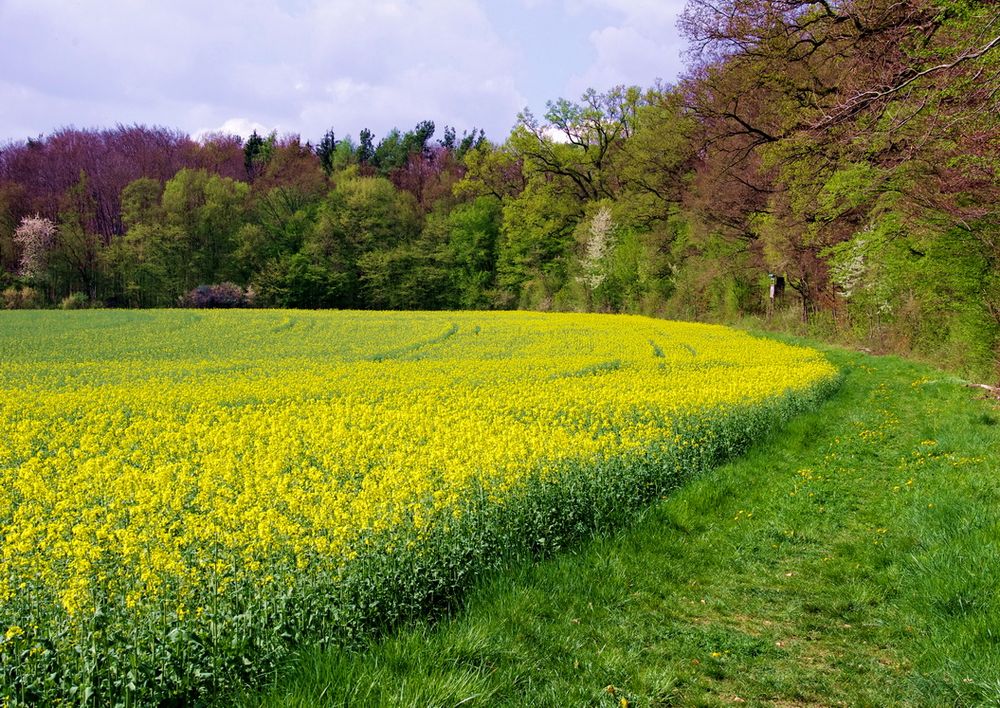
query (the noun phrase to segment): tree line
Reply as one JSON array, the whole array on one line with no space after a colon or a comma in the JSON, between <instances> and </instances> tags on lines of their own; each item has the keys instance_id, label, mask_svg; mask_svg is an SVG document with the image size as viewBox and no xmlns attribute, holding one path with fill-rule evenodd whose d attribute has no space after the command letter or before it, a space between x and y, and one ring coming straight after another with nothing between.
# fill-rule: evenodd
<instances>
[{"instance_id":1,"label":"tree line","mask_svg":"<svg viewBox=\"0 0 1000 708\"><path fill-rule=\"evenodd\" d=\"M520 308L654 313L675 317L726 321L756 314L850 337L881 349L923 353L980 374L1000 370L1000 13L993 2L956 0L689 0L680 25L689 42L687 73L674 85L614 88L550 102L543 116L524 111L502 143L473 130L462 133L424 121L409 130L340 138L331 130L313 145L296 136L208 136L198 141L172 130L129 125L106 130L67 129L0 149L0 284L7 306L96 303L124 307L251 303L259 306L417 309Z\"/></svg>"}]
</instances>

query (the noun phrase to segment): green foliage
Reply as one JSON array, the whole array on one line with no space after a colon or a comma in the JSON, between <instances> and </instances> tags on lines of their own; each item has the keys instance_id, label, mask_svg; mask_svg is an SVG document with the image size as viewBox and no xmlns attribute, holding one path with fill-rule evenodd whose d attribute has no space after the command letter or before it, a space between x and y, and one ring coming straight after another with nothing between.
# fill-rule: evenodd
<instances>
[{"instance_id":1,"label":"green foliage","mask_svg":"<svg viewBox=\"0 0 1000 708\"><path fill-rule=\"evenodd\" d=\"M60 309L65 310L76 310L89 308L93 305L85 293L74 292L61 300L60 305Z\"/></svg>"},{"instance_id":2,"label":"green foliage","mask_svg":"<svg viewBox=\"0 0 1000 708\"><path fill-rule=\"evenodd\" d=\"M414 237L419 228L415 205L410 195L400 193L387 179L375 177L358 177L340 180L321 205L316 228L323 233L319 240L335 239L358 253L391 246Z\"/></svg>"},{"instance_id":3,"label":"green foliage","mask_svg":"<svg viewBox=\"0 0 1000 708\"><path fill-rule=\"evenodd\" d=\"M466 152L462 160L465 170L463 178L453 186L455 194L464 197L476 197L489 195L501 201L510 197L515 197L524 189L525 179L520 161L514 151L507 146L497 147L485 142Z\"/></svg>"},{"instance_id":4,"label":"green foliage","mask_svg":"<svg viewBox=\"0 0 1000 708\"><path fill-rule=\"evenodd\" d=\"M370 163L374 157L375 149L373 141L374 137L373 133L366 128L361 131L359 135L359 143L356 149L356 158L357 162L363 165Z\"/></svg>"},{"instance_id":5,"label":"green foliage","mask_svg":"<svg viewBox=\"0 0 1000 708\"><path fill-rule=\"evenodd\" d=\"M125 235L111 244L104 253L104 259L112 285L109 298L110 304L134 307L158 307L175 305L186 284L184 273L186 259L182 249L183 237L178 228L156 223L148 224L140 223L130 228Z\"/></svg>"},{"instance_id":6,"label":"green foliage","mask_svg":"<svg viewBox=\"0 0 1000 708\"><path fill-rule=\"evenodd\" d=\"M332 158L332 167L331 174L335 174L347 168L354 163L359 147L355 145L350 136L347 137L337 142Z\"/></svg>"},{"instance_id":7,"label":"green foliage","mask_svg":"<svg viewBox=\"0 0 1000 708\"><path fill-rule=\"evenodd\" d=\"M252 286L257 294L257 303L269 307L300 308L347 307L352 304L351 295L354 281L351 273L335 269L327 262L311 258L303 252L290 255L284 255L266 262L253 279Z\"/></svg>"},{"instance_id":8,"label":"green foliage","mask_svg":"<svg viewBox=\"0 0 1000 708\"><path fill-rule=\"evenodd\" d=\"M554 294L566 284L569 277L570 259L575 246L574 230L582 215L580 203L571 195L544 179L530 181L525 190L517 197L506 201L503 207L503 220L497 265L497 285L504 302L528 308L549 307Z\"/></svg>"},{"instance_id":9,"label":"green foliage","mask_svg":"<svg viewBox=\"0 0 1000 708\"><path fill-rule=\"evenodd\" d=\"M620 234L607 260L606 276L594 295L599 308L615 312L648 313L655 310L660 293L657 292L658 280L650 267L653 261L641 236L631 230Z\"/></svg>"},{"instance_id":10,"label":"green foliage","mask_svg":"<svg viewBox=\"0 0 1000 708\"><path fill-rule=\"evenodd\" d=\"M123 190L121 196L121 219L126 229L141 225L149 225L162 223L163 215L161 204L164 189L162 184L156 180L148 178L140 178L128 184Z\"/></svg>"},{"instance_id":11,"label":"green foliage","mask_svg":"<svg viewBox=\"0 0 1000 708\"><path fill-rule=\"evenodd\" d=\"M1000 337L998 325L988 307L988 298L995 293L996 282L988 261L978 249L978 241L962 230L952 230L944 239L933 233L912 233L906 230L898 215L889 213L868 229L829 251L833 281L839 287L851 333L868 346L905 351L941 361L966 374L989 378L996 366L994 344Z\"/></svg>"},{"instance_id":12,"label":"green foliage","mask_svg":"<svg viewBox=\"0 0 1000 708\"><path fill-rule=\"evenodd\" d=\"M96 203L90 190L89 179L85 172L81 172L79 181L63 194L60 205L59 223L54 247L47 256L47 272L44 279L57 294L65 296L76 290L84 290L88 298L96 299L101 274L100 267L103 245L93 226L96 219Z\"/></svg>"},{"instance_id":13,"label":"green foliage","mask_svg":"<svg viewBox=\"0 0 1000 708\"><path fill-rule=\"evenodd\" d=\"M171 279L184 285L178 295L200 284L230 280L235 276L230 257L234 248L234 238L246 218L246 201L250 192L247 184L201 170L183 169L165 184L162 199L162 207L166 224L171 227L165 234L178 240L170 246L178 254L178 262L172 264Z\"/></svg>"},{"instance_id":14,"label":"green foliage","mask_svg":"<svg viewBox=\"0 0 1000 708\"><path fill-rule=\"evenodd\" d=\"M176 299L183 291L184 283L181 278L183 266L177 248L181 239L175 228L166 226L163 205L163 185L152 179L139 179L127 185L122 193L122 220L127 230L123 236L111 242L102 255L110 284L109 292L105 296L109 304L133 307L171 306L176 304Z\"/></svg>"},{"instance_id":15,"label":"green foliage","mask_svg":"<svg viewBox=\"0 0 1000 708\"><path fill-rule=\"evenodd\" d=\"M500 202L490 197L484 196L458 206L450 212L445 220L445 227L447 231L446 262L452 286L456 292L454 306L463 309L489 309L491 302L491 293L495 285L502 212Z\"/></svg>"},{"instance_id":16,"label":"green foliage","mask_svg":"<svg viewBox=\"0 0 1000 708\"><path fill-rule=\"evenodd\" d=\"M333 172L338 144L333 129L330 129L316 146L315 151L318 158L323 169L328 176Z\"/></svg>"},{"instance_id":17,"label":"green foliage","mask_svg":"<svg viewBox=\"0 0 1000 708\"><path fill-rule=\"evenodd\" d=\"M446 293L448 282L448 272L439 266L434 253L429 253L419 243L401 245L391 249L369 251L361 255L358 260L361 281L366 303L374 309L404 310L425 309L440 309L447 306Z\"/></svg>"},{"instance_id":18,"label":"green foliage","mask_svg":"<svg viewBox=\"0 0 1000 708\"><path fill-rule=\"evenodd\" d=\"M375 166L384 174L388 174L393 170L402 168L412 155L422 155L428 147L428 143L435 131L435 124L431 121L422 121L411 131L401 134L398 129L393 129L376 147L371 158L371 163Z\"/></svg>"},{"instance_id":19,"label":"green foliage","mask_svg":"<svg viewBox=\"0 0 1000 708\"><path fill-rule=\"evenodd\" d=\"M0 180L0 277L6 271L13 273L17 268L18 253L14 240L14 234L21 222L26 206L26 189L16 182Z\"/></svg>"},{"instance_id":20,"label":"green foliage","mask_svg":"<svg viewBox=\"0 0 1000 708\"><path fill-rule=\"evenodd\" d=\"M420 233L413 196L398 191L387 179L375 177L342 176L317 208L313 218L303 211L284 222L291 235L279 240L250 225L238 233L237 261L254 274L250 277L260 304L281 307L358 307L389 303L411 302L412 293L394 292L399 263L406 262L402 251L390 257L394 249L407 244Z\"/></svg>"},{"instance_id":21,"label":"green foliage","mask_svg":"<svg viewBox=\"0 0 1000 708\"><path fill-rule=\"evenodd\" d=\"M23 285L19 287L14 286L6 287L0 294L0 305L6 310L33 309L41 307L44 301L40 293L31 287Z\"/></svg>"},{"instance_id":22,"label":"green foliage","mask_svg":"<svg viewBox=\"0 0 1000 708\"><path fill-rule=\"evenodd\" d=\"M277 142L277 132L272 132L265 140L254 130L244 146L244 167L248 179L252 181L263 172L271 158L275 146Z\"/></svg>"}]
</instances>

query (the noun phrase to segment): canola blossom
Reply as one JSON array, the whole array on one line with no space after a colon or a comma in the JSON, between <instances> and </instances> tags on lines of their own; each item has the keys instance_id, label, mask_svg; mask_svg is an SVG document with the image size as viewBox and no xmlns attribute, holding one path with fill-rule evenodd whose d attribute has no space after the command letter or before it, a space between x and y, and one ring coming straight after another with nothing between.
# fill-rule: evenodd
<instances>
[{"instance_id":1,"label":"canola blossom","mask_svg":"<svg viewBox=\"0 0 1000 708\"><path fill-rule=\"evenodd\" d=\"M266 676L291 648L305 641L342 641L455 597L474 574L516 552L548 552L595 528L623 519L682 479L742 447L830 389L837 372L815 351L757 339L730 329L628 316L519 313L396 313L241 311L0 313L0 706L42 702L147 703L195 696Z\"/></svg>"}]
</instances>

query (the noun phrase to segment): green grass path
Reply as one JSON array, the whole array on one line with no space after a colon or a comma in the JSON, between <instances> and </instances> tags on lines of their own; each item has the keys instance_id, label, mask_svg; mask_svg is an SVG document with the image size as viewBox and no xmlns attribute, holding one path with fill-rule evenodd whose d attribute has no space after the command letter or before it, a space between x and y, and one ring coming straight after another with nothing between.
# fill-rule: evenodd
<instances>
[{"instance_id":1,"label":"green grass path","mask_svg":"<svg viewBox=\"0 0 1000 708\"><path fill-rule=\"evenodd\" d=\"M266 693L246 697L249 705L562 706L771 705L969 705L1000 700L1000 409L948 375L901 360L830 350L827 355L846 372L843 387L833 398L742 458L698 478L648 510L630 527L540 563L525 563L487 581L471 595L465 609L444 621L408 627L358 653L313 651L300 656L297 668Z\"/></svg>"}]
</instances>

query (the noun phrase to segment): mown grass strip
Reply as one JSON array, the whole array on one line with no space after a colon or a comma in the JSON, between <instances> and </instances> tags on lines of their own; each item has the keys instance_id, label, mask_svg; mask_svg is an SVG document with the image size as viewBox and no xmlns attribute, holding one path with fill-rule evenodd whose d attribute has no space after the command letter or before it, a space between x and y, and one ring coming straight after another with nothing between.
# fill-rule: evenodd
<instances>
[{"instance_id":1,"label":"mown grass strip","mask_svg":"<svg viewBox=\"0 0 1000 708\"><path fill-rule=\"evenodd\" d=\"M459 614L438 623L418 623L360 651L318 650L301 654L293 671L265 694L243 696L247 705L539 706L792 705L966 705L1000 701L1000 595L996 592L1000 571L1000 411L958 381L929 368L899 360L831 350L828 356L847 373L840 392L814 412L805 414L741 459L704 474L650 509L637 524L541 563L523 563L482 583Z\"/></svg>"}]
</instances>

